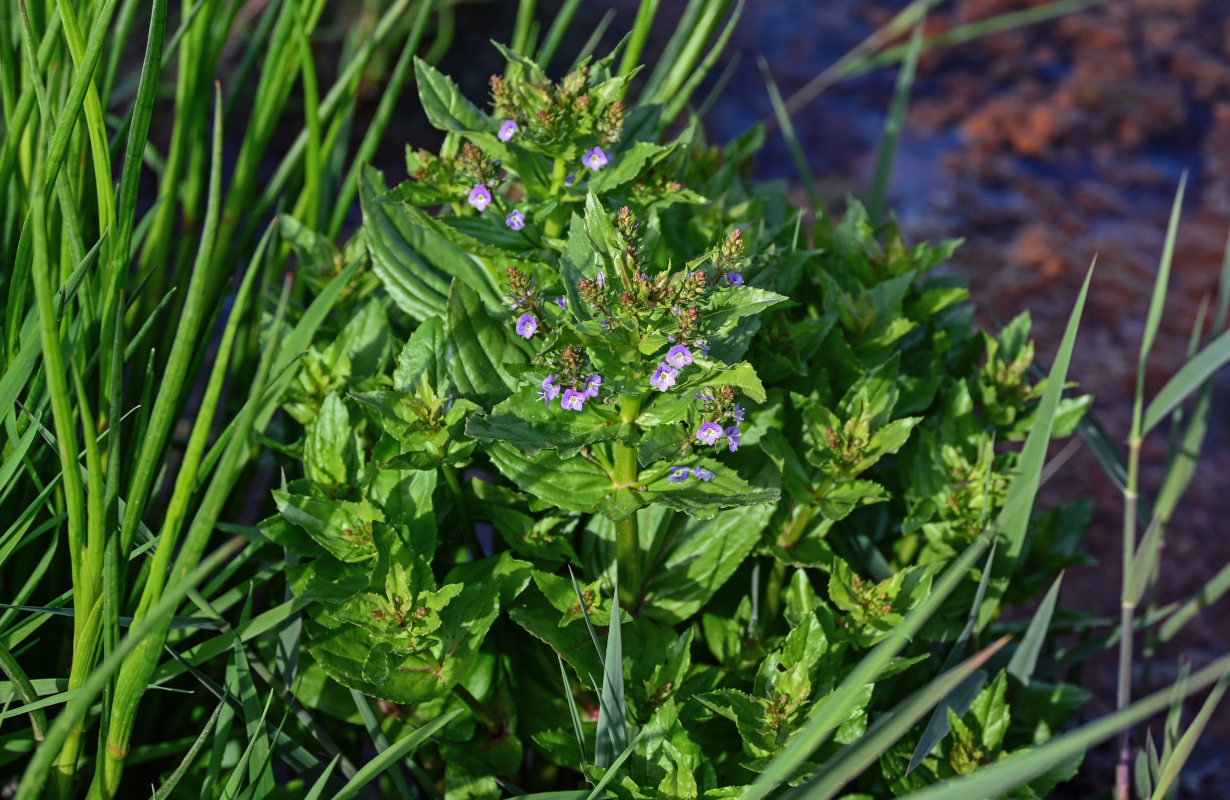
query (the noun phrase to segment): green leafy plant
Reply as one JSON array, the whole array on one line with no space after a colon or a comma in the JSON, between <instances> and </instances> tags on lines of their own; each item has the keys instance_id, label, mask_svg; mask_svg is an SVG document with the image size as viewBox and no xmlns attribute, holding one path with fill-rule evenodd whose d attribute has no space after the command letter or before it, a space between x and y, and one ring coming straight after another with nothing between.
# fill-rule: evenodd
<instances>
[{"instance_id":1,"label":"green leafy plant","mask_svg":"<svg viewBox=\"0 0 1230 800\"><path fill-rule=\"evenodd\" d=\"M296 555L294 592L309 603L308 653L330 679L400 706L403 718L415 721L464 707L438 746L446 785L555 786L560 766L624 797L685 797L732 792L757 780L798 781L854 744L913 689L958 666L970 647L997 634L1002 603L1029 601L1078 556L1082 512L1060 510L1029 523L1030 492L1010 489L1021 457L997 445L1031 436L1035 471L1047 437L1072 433L1090 398L1060 399L1063 377L1034 381L1025 315L994 338L973 332L964 288L927 275L955 246L905 248L894 228L878 231L856 204L836 226L821 217L803 244L802 220L773 188L748 186L741 177L759 134L720 152L706 147L692 127L662 145L663 107L648 102L625 106L616 52L551 83L539 65L506 49L510 69L492 81L492 117L460 95L453 82L422 63L416 69L425 110L448 135L441 155L408 150L409 181L389 189L374 171L363 177L364 236L385 295L375 291L322 353L367 353L371 370L359 374L345 359L288 407L304 422L303 475L277 495L281 513L262 525L263 533ZM1032 663L1020 645L978 656L926 727L903 731L857 785L898 794L971 771L1050 738L1085 696L1073 686L1033 676L1041 640L1059 630L1048 610L1031 637ZM992 541L997 516L1009 542L979 565L955 566ZM792 759L812 720L828 707L829 734ZM403 345L386 342L385 314L418 322ZM549 674L553 654L565 665L563 694L527 676ZM895 649L852 688L844 681L890 643ZM1037 795L1072 773L1071 763L1032 784ZM917 632L904 653L903 628Z\"/></svg>"},{"instance_id":2,"label":"green leafy plant","mask_svg":"<svg viewBox=\"0 0 1230 800\"><path fill-rule=\"evenodd\" d=\"M433 63L452 40L452 1L376 0L337 20L324 0L273 0L255 18L240 0L152 3L140 74L126 75L126 48L147 8L134 0L45 4L0 0L0 187L6 311L0 336L0 500L11 513L0 536L1 767L21 773L17 797L127 797L157 777L156 797L627 797L1041 796L1074 773L1086 749L1169 707L1160 745L1121 746L1119 796L1165 797L1228 684L1225 657L1132 704L1133 635L1141 631L1147 657L1230 585L1226 569L1191 599L1162 606L1151 595L1166 525L1189 481L1211 412L1207 378L1230 357L1225 326L1230 270L1228 258L1209 343L1193 332L1190 360L1148 405L1141 392L1126 461L1087 418L1088 397L1063 397L1087 282L1048 374L1035 365L1027 314L994 335L975 331L964 287L931 274L956 245L906 247L885 209L885 190L918 56L933 47L1084 7L1089 0L1053 3L924 37L922 19L935 0L917 0L792 99L768 90L793 155L806 164L787 112L834 80L890 62L902 65L867 210L853 199L839 221L824 214L806 171L814 215L791 206L784 185L749 179L765 128L714 147L699 122L719 91L690 106L739 22L741 3L690 0L653 70L639 70L660 3L643 0L631 34L608 56L594 59L600 28L566 69L553 68L580 2L569 0L544 32L523 0L488 105L472 103ZM1057 608L1062 569L1078 562L1087 504L1034 512L1049 440L1080 430L1126 491L1124 614L1118 626ZM387 130L399 88L412 79L443 146L407 152L408 180L392 187L367 163ZM1063 729L1087 694L1069 681L1072 666L1109 647L1121 647L1120 709L1071 732ZM1140 441L1170 416L1176 446L1152 509L1138 487ZM1141 355L1142 371L1159 320L1178 221L1177 202ZM355 100L368 80L384 80L385 94L359 137ZM1183 731L1181 699L1212 685L1200 715ZM341 52L332 86L321 86L321 45ZM235 56L234 75L210 91L219 64ZM342 238L356 200L362 225ZM164 106L174 124L151 138ZM1042 598L1031 616L1004 610Z\"/></svg>"}]
</instances>

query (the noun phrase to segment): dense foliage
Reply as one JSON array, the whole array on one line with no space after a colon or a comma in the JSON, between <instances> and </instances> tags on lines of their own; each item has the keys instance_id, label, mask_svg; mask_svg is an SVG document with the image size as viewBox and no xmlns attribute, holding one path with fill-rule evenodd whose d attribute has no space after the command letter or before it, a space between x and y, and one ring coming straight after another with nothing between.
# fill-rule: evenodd
<instances>
[{"instance_id":1,"label":"dense foliage","mask_svg":"<svg viewBox=\"0 0 1230 800\"><path fill-rule=\"evenodd\" d=\"M812 225L785 201L784 187L746 182L759 131L725 148L706 147L694 126L661 143L658 106L621 103L628 77L611 75L614 53L551 83L536 64L508 52L509 78L492 77L493 116L466 100L449 79L422 62L416 65L423 107L448 137L440 155L408 150L409 180L389 190L375 171L362 177L363 239L380 285L352 296L334 334L318 340L287 410L303 425L302 474L275 494L280 512L261 531L293 555L293 592L308 604L306 668L323 709L341 685L393 704L385 710L415 726L464 708L438 735L438 758L451 796L500 796L499 777L527 789L575 785L560 769L600 779L631 740L636 743L609 787L626 797L730 796L762 772L859 660L931 592L933 579L1000 513L1017 456L1009 446L1030 431L1045 381L1032 382L1028 316L1019 317L997 337L974 332L965 290L953 279L928 277L956 245L905 247L893 228L877 232L856 203L837 226L823 216ZM906 651L863 691L825 744L794 772L801 779L858 738L903 697L996 636L1003 602L1029 602L1078 556L1085 510L1066 507L1035 518L1024 548L996 554L970 573ZM855 784L874 795L901 794L1047 740L1086 696L1054 675L1039 679L1011 645L962 683L947 710L903 737ZM1054 435L1070 434L1089 402L1063 401ZM1035 781L1023 796L1041 796L1076 767L1074 762ZM327 251L317 242L303 242L304 258Z\"/></svg>"},{"instance_id":2,"label":"dense foliage","mask_svg":"<svg viewBox=\"0 0 1230 800\"><path fill-rule=\"evenodd\" d=\"M1144 370L1161 318L1183 193L1180 186L1142 339L1132 429L1124 456L1086 416L1089 398L1063 397L1089 280L1079 295L1048 374L1036 364L1026 314L993 335L975 330L966 290L941 267L956 245L907 247L883 209L896 139L921 51L1080 8L1062 0L924 36L925 1L910 3L820 81L902 62L867 208L850 199L839 218L795 207L784 184L751 179L764 128L712 147L701 122L727 83L699 98L745 7L733 0L690 0L652 68L641 71L661 3L644 0L616 54L593 61L605 21L556 83L547 74L578 30L580 0L566 0L549 26L538 27L534 0L520 0L490 104L475 105L436 67L455 34L455 0L85 0L53 3L0 0L0 429L0 796L57 798L455 798L533 795L543 800L652 797L1036 797L1072 774L1089 748L1119 733L1115 796L1165 799L1230 681L1227 655L1136 701L1138 636L1147 658L1230 587L1230 564L1187 599L1154 595L1166 527L1191 481L1213 408L1209 377L1230 358L1228 257L1206 345L1198 319L1188 363L1145 405ZM1051 440L1079 430L1125 498L1119 624L1057 608L1062 569L1078 562L1087 504L1034 511ZM399 136L399 91L412 80L443 147L406 151L407 181L370 168L382 142ZM1119 648L1117 711L1061 733L1085 693L1073 684L1085 659ZM1142 441L1169 421L1171 448L1157 496L1140 487ZM1170 707L1165 727L1133 749L1129 728ZM787 145L806 161L771 77L768 89ZM1184 727L1183 698L1212 686L1201 712Z\"/></svg>"}]
</instances>

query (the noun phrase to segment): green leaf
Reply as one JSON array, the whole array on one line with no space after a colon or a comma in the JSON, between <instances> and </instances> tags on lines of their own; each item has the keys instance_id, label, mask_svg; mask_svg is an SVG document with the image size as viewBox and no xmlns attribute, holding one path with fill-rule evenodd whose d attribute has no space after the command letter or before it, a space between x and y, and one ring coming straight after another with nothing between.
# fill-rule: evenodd
<instances>
[{"instance_id":1,"label":"green leaf","mask_svg":"<svg viewBox=\"0 0 1230 800\"><path fill-rule=\"evenodd\" d=\"M460 396L473 401L484 407L492 407L510 395L518 382L506 370L506 365L526 361L523 355L509 340L513 326L500 327L488 314L476 292L455 279L450 289L444 329L445 347L445 359L452 382Z\"/></svg>"},{"instance_id":2,"label":"green leaf","mask_svg":"<svg viewBox=\"0 0 1230 800\"><path fill-rule=\"evenodd\" d=\"M421 102L431 124L441 130L461 133L485 131L489 132L495 129L495 122L463 96L455 83L422 59L415 57L414 64L417 85Z\"/></svg>"},{"instance_id":3,"label":"green leaf","mask_svg":"<svg viewBox=\"0 0 1230 800\"><path fill-rule=\"evenodd\" d=\"M708 386L717 387L732 386L740 390L750 399L758 403L763 403L767 400L764 387L751 364L743 362L727 366L719 366L697 359L697 364L706 370L700 374L691 376L674 387L674 393L683 392L689 400L693 389Z\"/></svg>"},{"instance_id":4,"label":"green leaf","mask_svg":"<svg viewBox=\"0 0 1230 800\"><path fill-rule=\"evenodd\" d=\"M617 411L596 401L590 401L579 411L566 410L555 404L550 406L537 398L538 390L531 386L524 386L508 399L493 408L488 415L471 417L467 422L465 431L468 436L485 441L500 441L509 444L529 457L544 450L556 450L561 458L573 457L580 449L601 441L632 442L635 431L633 425L622 423Z\"/></svg>"},{"instance_id":5,"label":"green leaf","mask_svg":"<svg viewBox=\"0 0 1230 800\"><path fill-rule=\"evenodd\" d=\"M320 413L307 428L304 444L304 465L306 477L318 486L334 494L354 485L357 481L360 464L359 444L351 424L347 408L337 392L331 392L322 403Z\"/></svg>"},{"instance_id":6,"label":"green leaf","mask_svg":"<svg viewBox=\"0 0 1230 800\"><path fill-rule=\"evenodd\" d=\"M667 507L682 511L699 519L711 519L718 514L720 509L776 503L780 498L780 489L774 486L766 486L771 477L762 473L757 479L757 485L753 486L744 481L734 470L712 459L705 458L692 461L692 466L709 470L714 476L710 481L704 481L691 477L680 483L674 483L669 480L669 472L646 484L647 493L642 493L645 501L651 500ZM652 471L660 472L660 468Z\"/></svg>"},{"instance_id":7,"label":"green leaf","mask_svg":"<svg viewBox=\"0 0 1230 800\"><path fill-rule=\"evenodd\" d=\"M763 504L731 509L720 513L710 521L689 520L656 557L658 565L649 575L645 585L644 613L651 618L668 625L679 624L699 611L734 574L752 551L773 514L774 505Z\"/></svg>"},{"instance_id":8,"label":"green leaf","mask_svg":"<svg viewBox=\"0 0 1230 800\"><path fill-rule=\"evenodd\" d=\"M394 387L397 391L411 393L418 388L421 376L426 375L428 383L438 396L446 396L449 392L447 361L444 357L445 351L444 323L440 317L431 317L421 323L407 341L399 354L393 376Z\"/></svg>"},{"instance_id":9,"label":"green leaf","mask_svg":"<svg viewBox=\"0 0 1230 800\"><path fill-rule=\"evenodd\" d=\"M382 174L370 168L361 172L359 178L359 196L364 220L365 242L372 261L373 270L399 308L414 319L423 320L444 313L448 284L422 254L426 232L411 225L399 207L379 201L379 195L385 192Z\"/></svg>"},{"instance_id":10,"label":"green leaf","mask_svg":"<svg viewBox=\"0 0 1230 800\"><path fill-rule=\"evenodd\" d=\"M492 461L519 490L527 492L556 507L592 513L609 500L613 491L610 478L597 463L580 458L563 459L553 451L543 451L530 458L511 447L503 444L494 444L488 453Z\"/></svg>"},{"instance_id":11,"label":"green leaf","mask_svg":"<svg viewBox=\"0 0 1230 800\"><path fill-rule=\"evenodd\" d=\"M289 522L305 530L315 541L336 558L347 563L359 563L370 560L377 554L372 538L372 524L383 519L383 514L366 503L356 503L339 500L327 500L289 492L274 490L273 497L280 514Z\"/></svg>"},{"instance_id":12,"label":"green leaf","mask_svg":"<svg viewBox=\"0 0 1230 800\"><path fill-rule=\"evenodd\" d=\"M400 765L411 752L434 735L460 713L463 709L455 709L445 713L402 738L364 764L332 800L349 800L357 795L368 784L381 774L392 767Z\"/></svg>"},{"instance_id":13,"label":"green leaf","mask_svg":"<svg viewBox=\"0 0 1230 800\"><path fill-rule=\"evenodd\" d=\"M1001 669L991 684L981 691L969 709L980 726L982 747L990 755L1000 752L1010 719L1009 707L1006 700L1007 682L1007 672Z\"/></svg>"},{"instance_id":14,"label":"green leaf","mask_svg":"<svg viewBox=\"0 0 1230 800\"><path fill-rule=\"evenodd\" d=\"M762 312L788 300L785 296L773 292L749 286L739 288L719 289L712 293L709 300L701 309L699 316L700 326L711 336L718 338L740 318Z\"/></svg>"},{"instance_id":15,"label":"green leaf","mask_svg":"<svg viewBox=\"0 0 1230 800\"><path fill-rule=\"evenodd\" d=\"M631 147L621 151L617 149L612 155L613 163L588 181L589 191L596 195L606 195L626 184L635 180L671 155L678 148L678 142L663 147L653 142L634 142Z\"/></svg>"}]
</instances>

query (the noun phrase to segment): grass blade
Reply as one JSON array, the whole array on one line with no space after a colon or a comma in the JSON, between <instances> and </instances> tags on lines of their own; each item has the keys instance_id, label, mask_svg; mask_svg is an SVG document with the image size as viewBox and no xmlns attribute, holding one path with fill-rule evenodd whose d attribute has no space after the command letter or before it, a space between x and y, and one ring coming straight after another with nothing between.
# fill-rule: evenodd
<instances>
[{"instance_id":1,"label":"grass blade","mask_svg":"<svg viewBox=\"0 0 1230 800\"><path fill-rule=\"evenodd\" d=\"M1173 752L1163 759L1162 771L1150 800L1163 800L1170 787L1178 777L1183 766L1191 754L1200 736L1230 683L1230 671L1228 671L1214 687L1210 693L1193 723L1179 740Z\"/></svg>"},{"instance_id":2,"label":"grass blade","mask_svg":"<svg viewBox=\"0 0 1230 800\"><path fill-rule=\"evenodd\" d=\"M984 629L997 613L1010 576L1013 571L1025 541L1030 515L1037 493L1055 419L1075 344L1076 336L1094 269L1091 265L1069 318L1061 343L1050 371L1042 398L1038 406L1034 423L1021 453L1016 473L1009 486L996 526L1004 533L1005 555L998 563L997 577L993 579L979 621L979 629Z\"/></svg>"},{"instance_id":3,"label":"grass blade","mask_svg":"<svg viewBox=\"0 0 1230 800\"><path fill-rule=\"evenodd\" d=\"M926 16L925 12L914 25L906 57L899 72L891 107L886 119L868 203L868 212L873 225L879 226L885 223L885 204L894 161L909 103L910 92L914 79L922 42Z\"/></svg>"},{"instance_id":4,"label":"grass blade","mask_svg":"<svg viewBox=\"0 0 1230 800\"><path fill-rule=\"evenodd\" d=\"M1023 684L1028 686L1035 670L1040 652L1045 640L1056 605L1063 576L1062 573L1053 583L1033 616L1022 640L1009 662L1007 672L1015 677Z\"/></svg>"},{"instance_id":5,"label":"grass blade","mask_svg":"<svg viewBox=\"0 0 1230 800\"><path fill-rule=\"evenodd\" d=\"M1035 748L982 767L970 774L941 782L905 796L906 800L942 800L955 797L966 798L999 797L1046 772L1050 768L1112 737L1121 730L1140 722L1169 707L1172 700L1172 690L1164 689L1129 706ZM1187 695L1225 678L1230 672L1230 656L1225 656L1205 667L1188 680Z\"/></svg>"},{"instance_id":6,"label":"grass blade","mask_svg":"<svg viewBox=\"0 0 1230 800\"><path fill-rule=\"evenodd\" d=\"M603 669L603 679L595 748L595 763L601 767L612 766L617 754L625 751L627 744L627 709L624 694L621 613L616 599L611 613ZM618 599L618 570L612 571L613 597Z\"/></svg>"},{"instance_id":7,"label":"grass blade","mask_svg":"<svg viewBox=\"0 0 1230 800\"><path fill-rule=\"evenodd\" d=\"M818 211L822 206L810 167L795 130L786 106L783 101L778 87L769 70L767 62L762 54L758 54L758 62L774 112L774 116L780 128L798 173L814 209Z\"/></svg>"},{"instance_id":8,"label":"grass blade","mask_svg":"<svg viewBox=\"0 0 1230 800\"><path fill-rule=\"evenodd\" d=\"M448 712L414 731L398 741L364 765L346 785L335 795L333 800L348 800L357 795L360 790L383 772L398 762L442 728L463 710L459 708Z\"/></svg>"},{"instance_id":9,"label":"grass blade","mask_svg":"<svg viewBox=\"0 0 1230 800\"><path fill-rule=\"evenodd\" d=\"M1176 373L1148 405L1141 429L1141 436L1146 435L1192 393L1196 391L1215 373L1224 365L1230 361L1230 331L1226 331L1211 342Z\"/></svg>"},{"instance_id":10,"label":"grass blade","mask_svg":"<svg viewBox=\"0 0 1230 800\"><path fill-rule=\"evenodd\" d=\"M113 652L104 659L87 678L76 695L49 727L47 737L27 765L14 800L34 800L41 795L53 761L73 728L82 720L97 696L130 653L162 624L162 618L171 616L192 588L207 577L246 545L246 541L234 539L221 547L182 580L173 583L170 588L150 610L149 614L134 626Z\"/></svg>"},{"instance_id":11,"label":"grass blade","mask_svg":"<svg viewBox=\"0 0 1230 800\"><path fill-rule=\"evenodd\" d=\"M874 722L858 740L846 746L821 767L807 784L786 795L786 800L829 800L908 732L927 711L949 696L1009 641L1008 637L1004 637L962 663L934 679L929 685L916 691Z\"/></svg>"}]
</instances>

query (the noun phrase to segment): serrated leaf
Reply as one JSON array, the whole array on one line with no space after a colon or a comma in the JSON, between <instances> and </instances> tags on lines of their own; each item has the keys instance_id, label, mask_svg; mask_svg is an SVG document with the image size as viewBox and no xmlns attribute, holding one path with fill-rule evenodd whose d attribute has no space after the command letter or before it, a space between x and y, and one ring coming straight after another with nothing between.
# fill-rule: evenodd
<instances>
[{"instance_id":1,"label":"serrated leaf","mask_svg":"<svg viewBox=\"0 0 1230 800\"><path fill-rule=\"evenodd\" d=\"M683 622L702 608L736 571L752 551L773 513L775 506L764 504L728 510L720 513L711 521L689 520L658 557L658 567L648 576L645 586L644 614L658 621L670 625Z\"/></svg>"},{"instance_id":2,"label":"serrated leaf","mask_svg":"<svg viewBox=\"0 0 1230 800\"><path fill-rule=\"evenodd\" d=\"M509 342L512 326L500 327L488 314L476 292L455 279L450 289L444 327L445 357L451 379L460 396L489 408L511 395L517 383L506 368L506 364L523 363L526 358Z\"/></svg>"},{"instance_id":3,"label":"serrated leaf","mask_svg":"<svg viewBox=\"0 0 1230 800\"><path fill-rule=\"evenodd\" d=\"M414 62L416 81L422 106L432 125L441 130L463 133L467 132L492 131L495 127L494 121L463 96L455 83L422 59L415 57Z\"/></svg>"},{"instance_id":4,"label":"serrated leaf","mask_svg":"<svg viewBox=\"0 0 1230 800\"><path fill-rule=\"evenodd\" d=\"M598 442L616 440L631 443L634 433L633 426L621 422L618 412L595 399L590 399L580 411L564 410L556 401L549 406L537 398L538 391L532 386L524 386L508 399L494 407L488 415L470 417L466 425L466 434L479 440L506 442L529 457L543 450L557 450L561 458L573 457L580 449Z\"/></svg>"}]
</instances>

